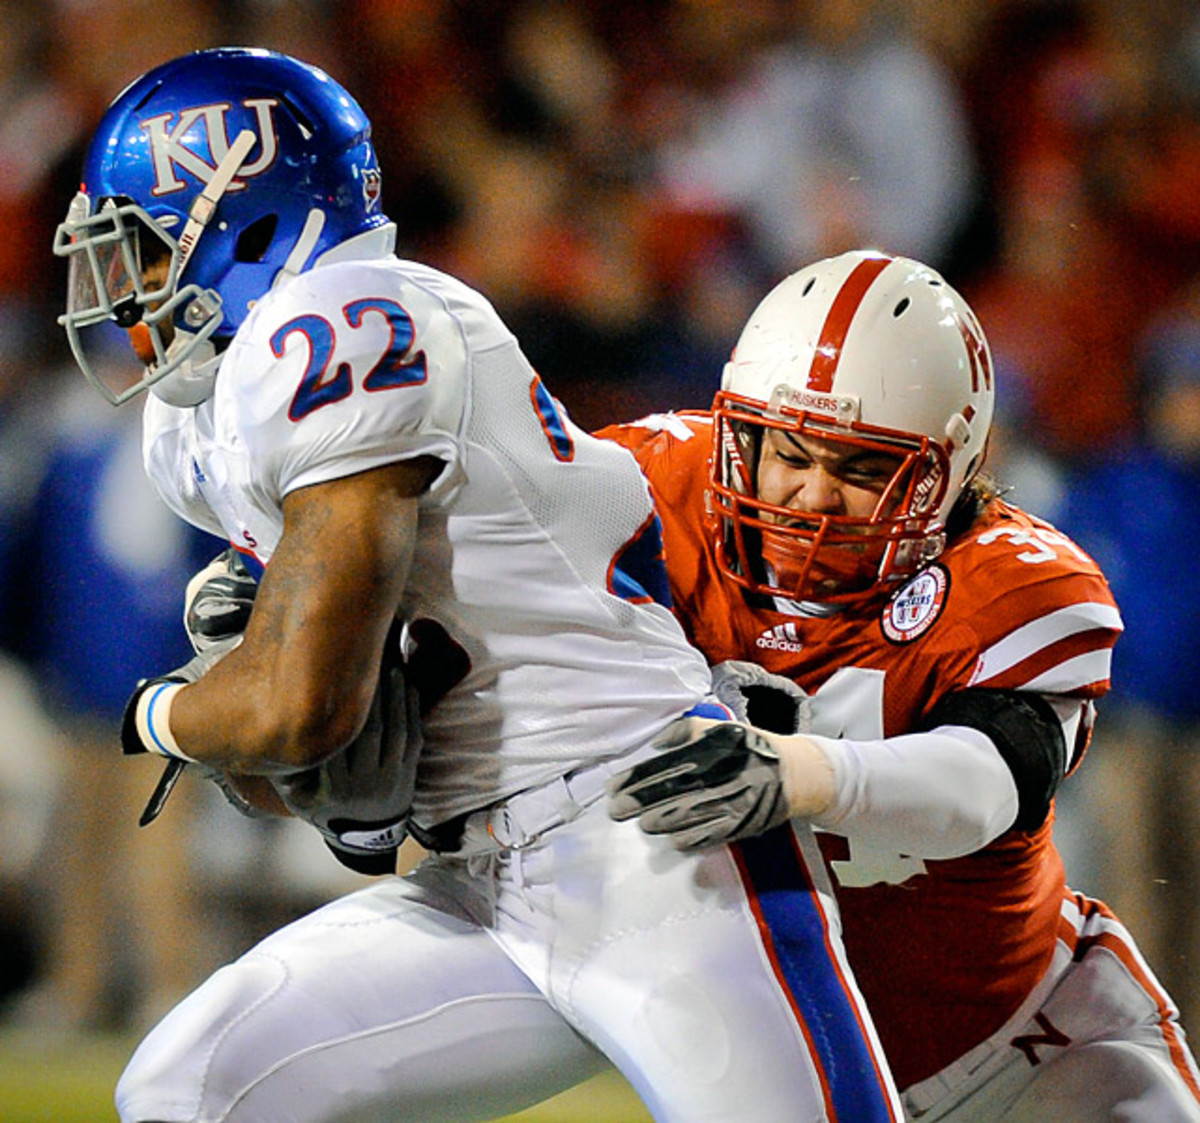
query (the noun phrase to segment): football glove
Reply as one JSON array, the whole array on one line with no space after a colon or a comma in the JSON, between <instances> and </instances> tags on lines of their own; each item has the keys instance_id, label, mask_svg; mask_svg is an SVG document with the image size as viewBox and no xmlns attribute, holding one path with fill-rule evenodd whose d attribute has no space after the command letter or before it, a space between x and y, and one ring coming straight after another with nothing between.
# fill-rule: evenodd
<instances>
[{"instance_id":1,"label":"football glove","mask_svg":"<svg viewBox=\"0 0 1200 1123\"><path fill-rule=\"evenodd\" d=\"M665 835L677 850L691 851L763 833L796 816L817 815L832 803L835 792L833 767L822 751L804 736L779 737L744 725L686 717L673 722L655 743L662 752L613 777L609 783L609 815L619 821L636 818L646 834Z\"/></svg>"},{"instance_id":2,"label":"football glove","mask_svg":"<svg viewBox=\"0 0 1200 1123\"><path fill-rule=\"evenodd\" d=\"M196 657L168 674L140 681L125 708L121 732L123 752L128 755L150 752L169 757L165 769L138 822L142 827L151 823L162 810L187 762L163 731L163 723L154 723L153 700L165 685L194 683L240 643L252 609L258 587L239 554L230 546L190 579L184 597L184 625ZM234 808L249 816L261 814L239 796L223 771L205 766L200 771L214 781Z\"/></svg>"},{"instance_id":3,"label":"football glove","mask_svg":"<svg viewBox=\"0 0 1200 1123\"><path fill-rule=\"evenodd\" d=\"M790 679L767 671L756 663L737 660L727 660L712 667L712 689L717 698L731 710L739 722L772 732L785 734L806 733L811 730L811 703L807 694Z\"/></svg>"},{"instance_id":4,"label":"football glove","mask_svg":"<svg viewBox=\"0 0 1200 1123\"><path fill-rule=\"evenodd\" d=\"M379 683L365 726L352 743L319 766L283 777L272 777L273 784L290 812L319 831L336 858L355 872L376 876L395 871L398 849L406 836L422 742L417 691L407 683L399 643L399 626L394 626L385 648Z\"/></svg>"},{"instance_id":5,"label":"football glove","mask_svg":"<svg viewBox=\"0 0 1200 1123\"><path fill-rule=\"evenodd\" d=\"M257 591L257 583L248 570L242 556L230 546L190 579L185 593L184 625L193 648L197 654L215 654L219 658L239 644L250 617Z\"/></svg>"}]
</instances>

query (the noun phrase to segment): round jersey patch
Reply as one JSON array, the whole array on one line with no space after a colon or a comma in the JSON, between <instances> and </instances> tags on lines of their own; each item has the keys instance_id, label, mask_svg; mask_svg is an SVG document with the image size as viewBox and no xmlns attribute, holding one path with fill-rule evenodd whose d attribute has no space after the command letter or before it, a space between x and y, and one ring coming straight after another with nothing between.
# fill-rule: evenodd
<instances>
[{"instance_id":1,"label":"round jersey patch","mask_svg":"<svg viewBox=\"0 0 1200 1123\"><path fill-rule=\"evenodd\" d=\"M939 565L933 565L921 572L900 589L884 608L881 621L883 631L888 639L896 643L910 642L927 632L941 614L948 586L948 573Z\"/></svg>"}]
</instances>

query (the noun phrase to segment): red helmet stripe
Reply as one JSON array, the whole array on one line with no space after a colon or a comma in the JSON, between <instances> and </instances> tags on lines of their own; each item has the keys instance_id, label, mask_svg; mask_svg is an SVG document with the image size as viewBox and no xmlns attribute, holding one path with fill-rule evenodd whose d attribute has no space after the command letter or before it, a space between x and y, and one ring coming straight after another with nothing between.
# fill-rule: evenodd
<instances>
[{"instance_id":1,"label":"red helmet stripe","mask_svg":"<svg viewBox=\"0 0 1200 1123\"><path fill-rule=\"evenodd\" d=\"M858 263L836 296L823 326L810 369L808 379L808 390L827 392L832 391L834 378L849 327L870 286L876 278L894 260L887 257L874 257Z\"/></svg>"},{"instance_id":2,"label":"red helmet stripe","mask_svg":"<svg viewBox=\"0 0 1200 1123\"><path fill-rule=\"evenodd\" d=\"M981 375L985 387L990 390L993 383L993 375L988 353L983 342L982 331L973 319L957 313L955 318L967 350L971 372L971 392L978 392L980 388Z\"/></svg>"}]
</instances>

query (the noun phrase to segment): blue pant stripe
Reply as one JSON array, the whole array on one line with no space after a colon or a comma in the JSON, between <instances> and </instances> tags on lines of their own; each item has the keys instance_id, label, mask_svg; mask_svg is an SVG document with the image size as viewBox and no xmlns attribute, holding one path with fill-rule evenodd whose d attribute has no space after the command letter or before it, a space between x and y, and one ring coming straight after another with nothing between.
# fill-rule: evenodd
<instances>
[{"instance_id":1,"label":"blue pant stripe","mask_svg":"<svg viewBox=\"0 0 1200 1123\"><path fill-rule=\"evenodd\" d=\"M813 1046L835 1119L847 1123L895 1123L896 1118L875 1058L864 1035L860 1016L827 944L826 920L816 898L811 877L787 825L763 835L734 844L747 886L756 901L770 952Z\"/></svg>"}]
</instances>

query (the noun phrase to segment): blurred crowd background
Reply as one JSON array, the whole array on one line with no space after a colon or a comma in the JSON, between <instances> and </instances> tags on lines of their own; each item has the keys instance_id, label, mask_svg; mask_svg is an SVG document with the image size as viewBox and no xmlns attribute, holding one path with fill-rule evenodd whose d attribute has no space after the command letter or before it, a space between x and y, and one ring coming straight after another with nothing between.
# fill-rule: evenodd
<instances>
[{"instance_id":1,"label":"blurred crowd background","mask_svg":"<svg viewBox=\"0 0 1200 1123\"><path fill-rule=\"evenodd\" d=\"M1109 900L1130 926L1194 1027L1200 1024L1200 912L1194 900L1200 837L1200 8L1190 0L460 0L0 0L0 928L0 1024L64 1033L138 1028L270 926L351 885L314 837L284 825L247 822L189 777L157 823L139 831L135 819L158 774L151 761L120 759L115 726L135 679L179 665L190 654L180 621L183 584L221 545L184 528L157 502L140 472L138 406L111 409L77 374L56 324L66 281L49 246L77 186L84 144L105 106L138 73L187 49L226 44L274 47L320 65L354 92L374 122L387 213L399 224L401 253L449 270L486 292L519 336L548 385L585 428L666 408L707 407L741 323L771 284L813 259L868 244L937 266L977 309L994 351L1001 407L990 465L1018 502L1071 533L1105 568L1127 621L1091 752L1060 798L1058 831L1073 886Z\"/></svg>"}]
</instances>

